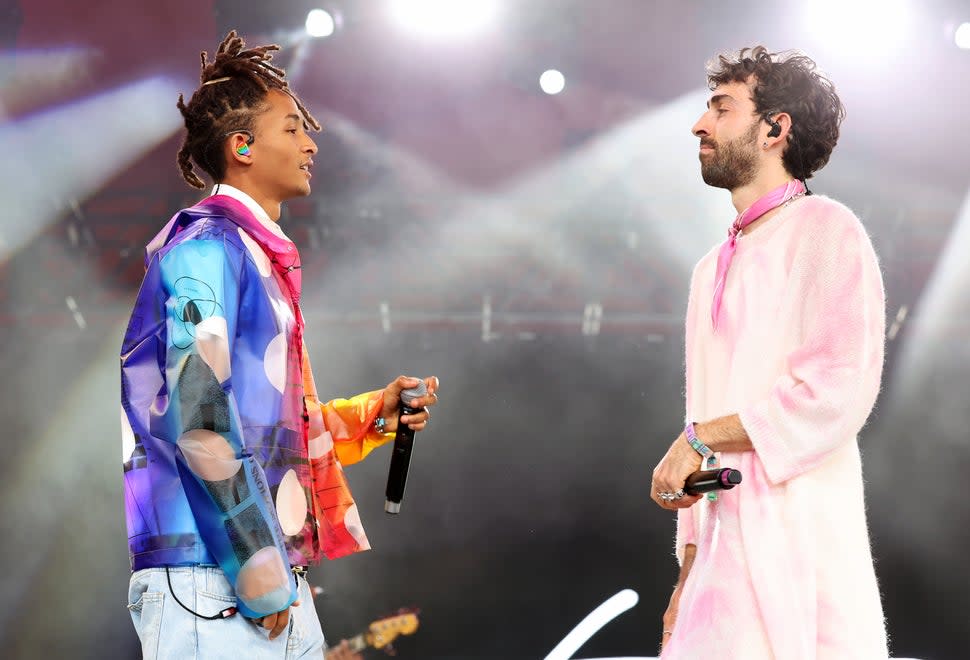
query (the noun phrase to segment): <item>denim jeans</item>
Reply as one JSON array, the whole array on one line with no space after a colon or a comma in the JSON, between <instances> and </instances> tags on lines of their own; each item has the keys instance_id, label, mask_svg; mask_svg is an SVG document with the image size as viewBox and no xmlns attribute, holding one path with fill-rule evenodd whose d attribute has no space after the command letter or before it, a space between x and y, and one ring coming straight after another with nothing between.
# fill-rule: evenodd
<instances>
[{"instance_id":1,"label":"denim jeans","mask_svg":"<svg viewBox=\"0 0 970 660\"><path fill-rule=\"evenodd\" d=\"M169 589L165 568L150 568L135 572L130 579L128 606L146 660L271 660L288 660L294 658L323 658L324 638L309 586L304 577L298 576L298 599L301 605L291 609L289 628L272 641L268 639L268 631L238 613L226 619L206 620L191 614L178 604ZM170 567L171 586L179 600L187 607L200 614L213 615L235 604L236 600L231 586L217 567Z\"/></svg>"}]
</instances>

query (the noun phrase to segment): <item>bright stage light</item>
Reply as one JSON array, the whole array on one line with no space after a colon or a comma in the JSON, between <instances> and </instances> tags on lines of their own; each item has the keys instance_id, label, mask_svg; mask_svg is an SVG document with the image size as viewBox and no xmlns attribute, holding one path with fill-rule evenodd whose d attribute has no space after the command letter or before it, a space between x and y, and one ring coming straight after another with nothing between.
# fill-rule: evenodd
<instances>
[{"instance_id":1,"label":"bright stage light","mask_svg":"<svg viewBox=\"0 0 970 660\"><path fill-rule=\"evenodd\" d=\"M550 69L542 73L539 80L540 87L546 94L554 95L562 92L565 86L565 77L559 70Z\"/></svg>"},{"instance_id":2,"label":"bright stage light","mask_svg":"<svg viewBox=\"0 0 970 660\"><path fill-rule=\"evenodd\" d=\"M392 0L389 8L392 16L402 27L415 32L435 36L466 36L483 30L495 22L498 14L498 5L496 0Z\"/></svg>"},{"instance_id":3,"label":"bright stage light","mask_svg":"<svg viewBox=\"0 0 970 660\"><path fill-rule=\"evenodd\" d=\"M823 42L839 51L860 54L880 55L896 48L905 38L907 30L912 21L912 0L855 0L848 2L841 0L815 0L804 5L808 23ZM868 29L859 29L863 25Z\"/></svg>"},{"instance_id":4,"label":"bright stage light","mask_svg":"<svg viewBox=\"0 0 970 660\"><path fill-rule=\"evenodd\" d=\"M970 22L964 22L955 30L954 39L957 46L962 49L970 50Z\"/></svg>"},{"instance_id":5,"label":"bright stage light","mask_svg":"<svg viewBox=\"0 0 970 660\"><path fill-rule=\"evenodd\" d=\"M305 25L307 34L312 37L321 38L331 36L335 29L335 23L333 18L330 13L322 9L313 9L308 13Z\"/></svg>"}]
</instances>

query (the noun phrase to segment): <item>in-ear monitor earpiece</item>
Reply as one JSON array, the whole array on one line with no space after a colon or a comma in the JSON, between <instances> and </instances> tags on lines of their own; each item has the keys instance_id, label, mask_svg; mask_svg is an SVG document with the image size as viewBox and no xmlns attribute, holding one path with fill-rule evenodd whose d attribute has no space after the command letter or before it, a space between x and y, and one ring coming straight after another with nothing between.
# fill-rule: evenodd
<instances>
[{"instance_id":1,"label":"in-ear monitor earpiece","mask_svg":"<svg viewBox=\"0 0 970 660\"><path fill-rule=\"evenodd\" d=\"M767 115L764 120L772 127L767 134L767 137L778 137L781 132L781 127L779 123Z\"/></svg>"}]
</instances>

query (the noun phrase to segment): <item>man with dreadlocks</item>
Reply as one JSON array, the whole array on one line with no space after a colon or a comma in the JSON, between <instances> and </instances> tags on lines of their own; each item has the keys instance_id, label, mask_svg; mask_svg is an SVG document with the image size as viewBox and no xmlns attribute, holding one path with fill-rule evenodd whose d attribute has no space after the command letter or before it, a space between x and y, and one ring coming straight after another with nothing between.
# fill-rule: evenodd
<instances>
[{"instance_id":1,"label":"man with dreadlocks","mask_svg":"<svg viewBox=\"0 0 970 660\"><path fill-rule=\"evenodd\" d=\"M392 439L399 423L418 431L426 426L438 387L438 379L397 378L381 390L324 403L318 399L304 341L299 253L278 225L283 200L310 194L310 172L317 147L307 132L320 126L290 89L282 70L270 64L275 45L246 49L243 40L231 31L211 62L203 51L201 84L188 102L178 101L187 132L177 160L184 179L195 188L204 188L195 164L216 183L210 197L176 214L147 247L145 276L128 325L121 352L125 493L131 567L129 606L146 658L283 658L321 655L323 636L305 577L306 566L370 548L340 466L361 460L376 447ZM409 405L420 412L398 417L403 390L412 389Z\"/></svg>"}]
</instances>

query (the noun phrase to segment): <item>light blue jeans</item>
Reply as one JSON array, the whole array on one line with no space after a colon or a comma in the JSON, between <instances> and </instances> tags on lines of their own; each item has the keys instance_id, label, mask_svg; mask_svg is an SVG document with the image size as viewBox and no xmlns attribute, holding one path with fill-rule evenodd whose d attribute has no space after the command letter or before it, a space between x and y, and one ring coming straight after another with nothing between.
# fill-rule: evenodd
<instances>
[{"instance_id":1,"label":"light blue jeans","mask_svg":"<svg viewBox=\"0 0 970 660\"><path fill-rule=\"evenodd\" d=\"M175 601L169 588L164 568L149 568L133 573L129 585L128 608L141 643L144 660L271 660L289 660L295 658L323 658L324 638L309 586L303 577L298 576L298 599L301 605L291 609L289 628L272 641L268 639L268 631L238 613L226 619L206 620L189 613ZM219 568L198 567L173 567L169 569L173 589L179 600L187 607L200 614L213 615L236 603L234 592Z\"/></svg>"}]
</instances>

